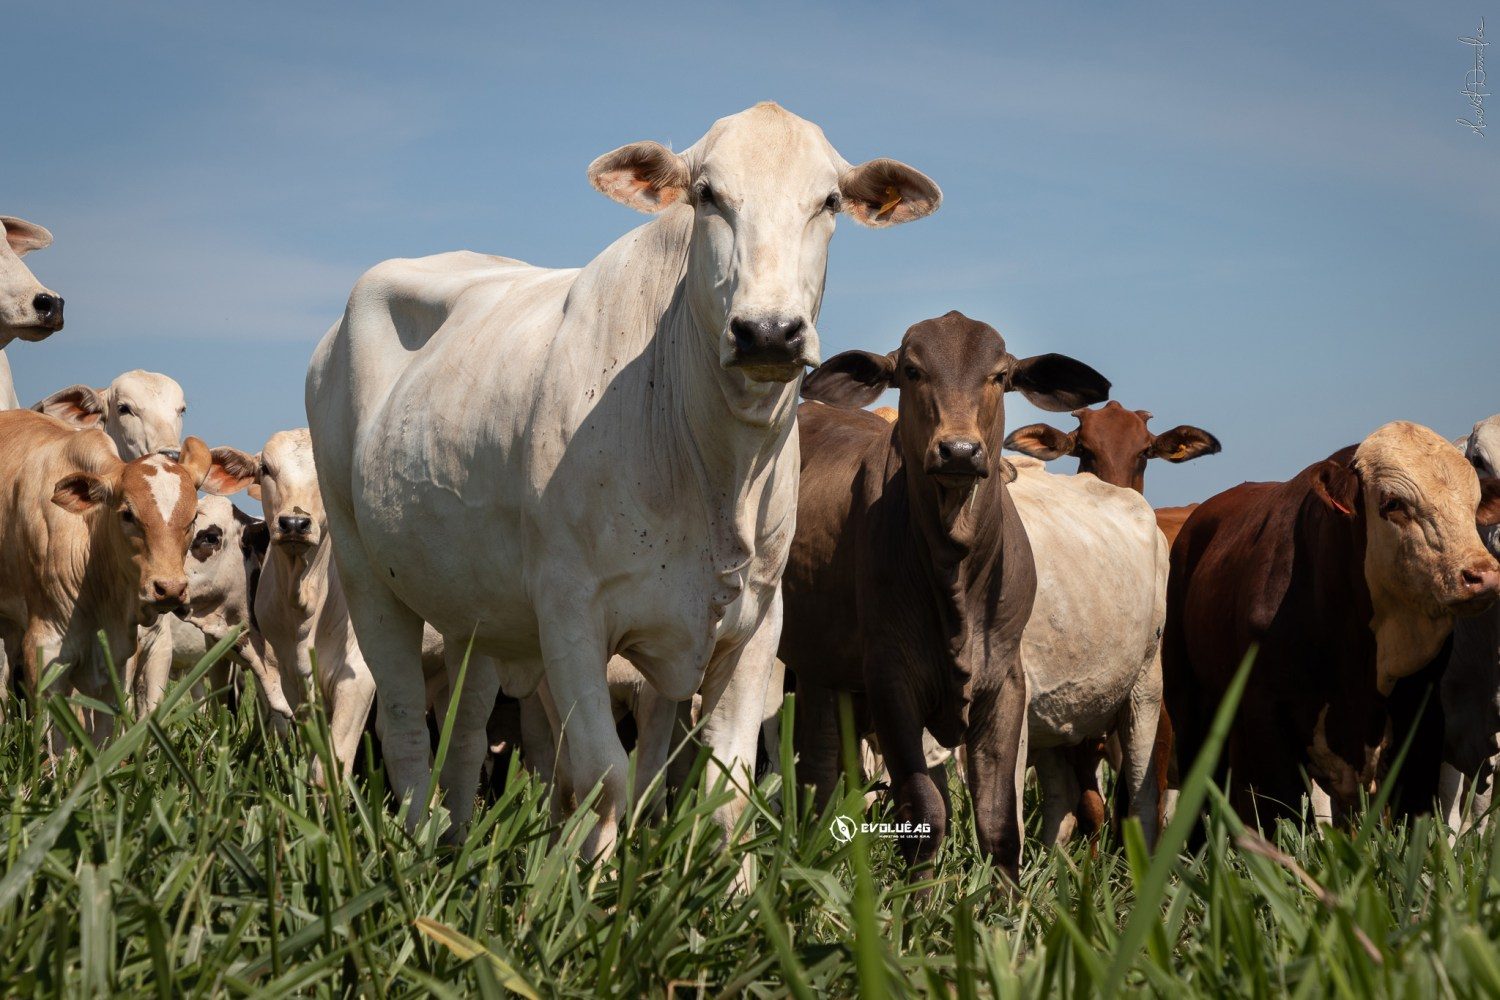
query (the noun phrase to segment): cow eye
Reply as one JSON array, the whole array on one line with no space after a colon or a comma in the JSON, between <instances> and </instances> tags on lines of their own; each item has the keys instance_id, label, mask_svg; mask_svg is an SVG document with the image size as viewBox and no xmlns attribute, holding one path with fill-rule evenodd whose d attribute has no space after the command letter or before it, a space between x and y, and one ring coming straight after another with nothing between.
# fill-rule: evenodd
<instances>
[{"instance_id":1,"label":"cow eye","mask_svg":"<svg viewBox=\"0 0 1500 1000\"><path fill-rule=\"evenodd\" d=\"M715 193L712 188L708 183L704 182L698 185L697 192L697 199L700 205L708 206L718 208L719 206Z\"/></svg>"},{"instance_id":2,"label":"cow eye","mask_svg":"<svg viewBox=\"0 0 1500 1000\"><path fill-rule=\"evenodd\" d=\"M177 412L181 415L186 413L187 409L186 405L180 406Z\"/></svg>"},{"instance_id":3,"label":"cow eye","mask_svg":"<svg viewBox=\"0 0 1500 1000\"><path fill-rule=\"evenodd\" d=\"M834 191L827 196L823 204L823 209L828 212L836 214L841 209L841 197L839 191Z\"/></svg>"},{"instance_id":4,"label":"cow eye","mask_svg":"<svg viewBox=\"0 0 1500 1000\"><path fill-rule=\"evenodd\" d=\"M132 524L136 522L136 518L132 511L127 508L121 511L121 515L122 521L127 524Z\"/></svg>"},{"instance_id":5,"label":"cow eye","mask_svg":"<svg viewBox=\"0 0 1500 1000\"><path fill-rule=\"evenodd\" d=\"M1389 518L1393 516L1406 514L1407 508L1406 504L1402 499L1395 497L1388 497L1381 502L1379 509L1380 514L1384 517Z\"/></svg>"},{"instance_id":6,"label":"cow eye","mask_svg":"<svg viewBox=\"0 0 1500 1000\"><path fill-rule=\"evenodd\" d=\"M903 366L902 372L905 379L909 381L919 381L921 374L920 370L913 365L909 364Z\"/></svg>"},{"instance_id":7,"label":"cow eye","mask_svg":"<svg viewBox=\"0 0 1500 1000\"><path fill-rule=\"evenodd\" d=\"M117 406L117 412L121 415L132 415L134 411L130 404L122 403Z\"/></svg>"}]
</instances>

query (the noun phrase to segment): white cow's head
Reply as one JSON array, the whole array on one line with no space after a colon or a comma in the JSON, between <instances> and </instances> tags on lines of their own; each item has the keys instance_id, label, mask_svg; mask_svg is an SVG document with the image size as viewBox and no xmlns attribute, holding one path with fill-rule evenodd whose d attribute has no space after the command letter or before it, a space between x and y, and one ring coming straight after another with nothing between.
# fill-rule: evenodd
<instances>
[{"instance_id":1,"label":"white cow's head","mask_svg":"<svg viewBox=\"0 0 1500 1000\"><path fill-rule=\"evenodd\" d=\"M303 554L320 543L326 530L326 520L316 472L309 429L299 428L277 433L270 438L259 455L253 456L237 449L224 447L213 449L214 458L239 475L252 477L254 482L248 493L262 504L271 544L293 555Z\"/></svg>"},{"instance_id":2,"label":"white cow's head","mask_svg":"<svg viewBox=\"0 0 1500 1000\"><path fill-rule=\"evenodd\" d=\"M1475 424L1464 449L1466 456L1481 478L1500 478L1500 413ZM1491 525L1483 528L1481 534L1491 552L1500 558L1500 526Z\"/></svg>"},{"instance_id":3,"label":"white cow's head","mask_svg":"<svg viewBox=\"0 0 1500 1000\"><path fill-rule=\"evenodd\" d=\"M828 142L820 128L768 102L716 122L704 137L680 154L650 140L625 146L597 158L589 167L589 179L600 192L641 212L654 213L678 204L695 212L687 278L688 302L698 326L716 336L719 364L759 382L787 382L820 359L816 325L825 279L827 250L836 215L843 211L865 226L882 227L918 219L936 210L942 198L938 186L920 172L895 160L877 159L851 167Z\"/></svg>"},{"instance_id":4,"label":"white cow's head","mask_svg":"<svg viewBox=\"0 0 1500 1000\"><path fill-rule=\"evenodd\" d=\"M162 374L133 369L119 376L106 388L98 389L83 385L74 385L54 393L36 404L33 409L59 418L79 428L101 427L113 441L121 458L127 462L151 454L160 454L175 459L179 457L186 404L182 388L174 379Z\"/></svg>"},{"instance_id":5,"label":"white cow's head","mask_svg":"<svg viewBox=\"0 0 1500 1000\"><path fill-rule=\"evenodd\" d=\"M63 299L39 283L21 259L29 252L47 247L52 243L52 234L44 228L14 217L0 216L0 290L0 347L17 338L28 341L40 341L63 327Z\"/></svg>"}]
</instances>

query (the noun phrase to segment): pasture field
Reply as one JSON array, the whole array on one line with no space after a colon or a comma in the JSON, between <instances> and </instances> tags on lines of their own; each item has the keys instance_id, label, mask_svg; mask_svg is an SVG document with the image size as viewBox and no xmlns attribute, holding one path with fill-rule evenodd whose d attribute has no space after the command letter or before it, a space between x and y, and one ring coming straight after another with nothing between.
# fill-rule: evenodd
<instances>
[{"instance_id":1,"label":"pasture field","mask_svg":"<svg viewBox=\"0 0 1500 1000\"><path fill-rule=\"evenodd\" d=\"M1185 783L1184 804L1205 801L1211 818L1204 848L1184 854L1189 823L1174 822L1152 860L1129 825L1123 840L1048 852L1029 839L1020 891L1008 892L977 855L962 782L951 780L957 816L933 878L909 885L890 842L859 836L841 845L807 798L786 796L775 774L753 788L743 843L725 850L710 816L723 791L698 786L658 820L634 823L613 859L596 869L575 860L588 810L554 831L540 786L517 771L457 846L443 844L437 819L409 837L387 806L379 772L324 793L309 784L309 753L327 758L326 727L316 714L287 739L266 733L249 698L236 714L196 706L186 687L208 667L205 659L150 719L135 721L101 751L68 754L53 772L42 751L40 723L14 707L0 732L0 774L5 796L0 845L0 996L505 996L1077 996L1103 994L1471 997L1500 995L1500 842L1493 833L1462 835L1450 849L1444 827L1431 819L1394 827L1380 820L1377 801L1356 829L1318 835L1284 824L1268 842L1245 833L1197 768ZM752 893L732 890L745 857L757 875ZM70 715L54 700L46 709L63 726Z\"/></svg>"}]
</instances>

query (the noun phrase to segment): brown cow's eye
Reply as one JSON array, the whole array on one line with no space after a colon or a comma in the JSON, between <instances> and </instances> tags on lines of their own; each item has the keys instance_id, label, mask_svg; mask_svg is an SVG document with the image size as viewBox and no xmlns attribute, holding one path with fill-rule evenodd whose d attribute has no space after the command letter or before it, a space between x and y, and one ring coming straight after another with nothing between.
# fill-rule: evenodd
<instances>
[{"instance_id":1,"label":"brown cow's eye","mask_svg":"<svg viewBox=\"0 0 1500 1000\"><path fill-rule=\"evenodd\" d=\"M908 364L903 367L903 377L909 381L918 381L921 375L920 370L912 365Z\"/></svg>"},{"instance_id":2,"label":"brown cow's eye","mask_svg":"<svg viewBox=\"0 0 1500 1000\"><path fill-rule=\"evenodd\" d=\"M1382 516L1388 518L1398 515L1404 515L1407 509L1404 501L1399 498L1394 497L1390 497L1383 500L1379 507L1379 511Z\"/></svg>"},{"instance_id":3,"label":"brown cow's eye","mask_svg":"<svg viewBox=\"0 0 1500 1000\"><path fill-rule=\"evenodd\" d=\"M135 523L136 519L132 511L126 509L121 512L121 517L124 522L128 524L132 524Z\"/></svg>"}]
</instances>

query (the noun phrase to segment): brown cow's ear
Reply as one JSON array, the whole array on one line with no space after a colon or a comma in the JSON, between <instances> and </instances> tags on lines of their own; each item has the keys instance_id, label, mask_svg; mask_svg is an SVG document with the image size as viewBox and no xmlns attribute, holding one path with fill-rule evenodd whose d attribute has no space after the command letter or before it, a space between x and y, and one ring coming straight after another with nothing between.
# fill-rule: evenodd
<instances>
[{"instance_id":1,"label":"brown cow's ear","mask_svg":"<svg viewBox=\"0 0 1500 1000\"><path fill-rule=\"evenodd\" d=\"M209 465L199 487L205 492L226 496L255 485L260 471L259 458L232 447L220 446L209 451Z\"/></svg>"},{"instance_id":2,"label":"brown cow's ear","mask_svg":"<svg viewBox=\"0 0 1500 1000\"><path fill-rule=\"evenodd\" d=\"M1018 475L1018 471L1015 465L1011 462L1002 457L999 461L1001 481L1008 485L1014 482Z\"/></svg>"},{"instance_id":3,"label":"brown cow's ear","mask_svg":"<svg viewBox=\"0 0 1500 1000\"><path fill-rule=\"evenodd\" d=\"M1180 425L1154 437L1149 453L1150 457L1161 458L1174 463L1179 463L1207 455L1217 454L1222 450L1220 442L1209 432L1190 425Z\"/></svg>"},{"instance_id":4,"label":"brown cow's ear","mask_svg":"<svg viewBox=\"0 0 1500 1000\"><path fill-rule=\"evenodd\" d=\"M1103 401L1108 397L1111 385L1107 379L1091 367L1073 358L1058 354L1046 354L1014 361L1004 374L1006 391L1019 390L1033 404L1042 409L1058 412L1073 410Z\"/></svg>"},{"instance_id":5,"label":"brown cow's ear","mask_svg":"<svg viewBox=\"0 0 1500 1000\"><path fill-rule=\"evenodd\" d=\"M1481 497L1476 516L1476 522L1479 526L1488 527L1500 524L1500 479L1485 476L1481 481Z\"/></svg>"},{"instance_id":6,"label":"brown cow's ear","mask_svg":"<svg viewBox=\"0 0 1500 1000\"><path fill-rule=\"evenodd\" d=\"M1072 453L1076 445L1076 432L1066 433L1045 423L1035 423L1018 428L1010 433L1002 444L1004 448L1046 461L1057 459Z\"/></svg>"},{"instance_id":7,"label":"brown cow's ear","mask_svg":"<svg viewBox=\"0 0 1500 1000\"><path fill-rule=\"evenodd\" d=\"M80 430L98 426L105 418L105 405L103 391L79 384L57 391L33 405L32 410L58 418Z\"/></svg>"},{"instance_id":8,"label":"brown cow's ear","mask_svg":"<svg viewBox=\"0 0 1500 1000\"><path fill-rule=\"evenodd\" d=\"M595 159L588 168L588 177L594 187L611 199L641 212L653 214L682 199L691 183L691 174L686 160L659 143L644 141L620 147Z\"/></svg>"},{"instance_id":9,"label":"brown cow's ear","mask_svg":"<svg viewBox=\"0 0 1500 1000\"><path fill-rule=\"evenodd\" d=\"M856 350L841 353L827 360L804 378L801 391L803 398L845 408L861 408L872 402L889 387L895 371L894 357Z\"/></svg>"},{"instance_id":10,"label":"brown cow's ear","mask_svg":"<svg viewBox=\"0 0 1500 1000\"><path fill-rule=\"evenodd\" d=\"M857 222L868 227L879 228L916 220L936 212L941 203L942 194L937 185L922 173L899 161L887 158L878 158L848 169L838 178L843 209Z\"/></svg>"},{"instance_id":11,"label":"brown cow's ear","mask_svg":"<svg viewBox=\"0 0 1500 1000\"><path fill-rule=\"evenodd\" d=\"M1312 479L1312 489L1326 505L1347 517L1355 516L1361 487L1358 475L1346 464L1326 459L1318 467Z\"/></svg>"},{"instance_id":12,"label":"brown cow's ear","mask_svg":"<svg viewBox=\"0 0 1500 1000\"><path fill-rule=\"evenodd\" d=\"M55 484L52 502L58 506L71 512L81 514L111 500L113 491L109 483L101 477L85 473L75 473L60 480Z\"/></svg>"},{"instance_id":13,"label":"brown cow's ear","mask_svg":"<svg viewBox=\"0 0 1500 1000\"><path fill-rule=\"evenodd\" d=\"M6 242L17 256L23 256L32 251L47 248L53 241L53 235L46 228L14 217L0 216L0 225L3 225Z\"/></svg>"}]
</instances>

